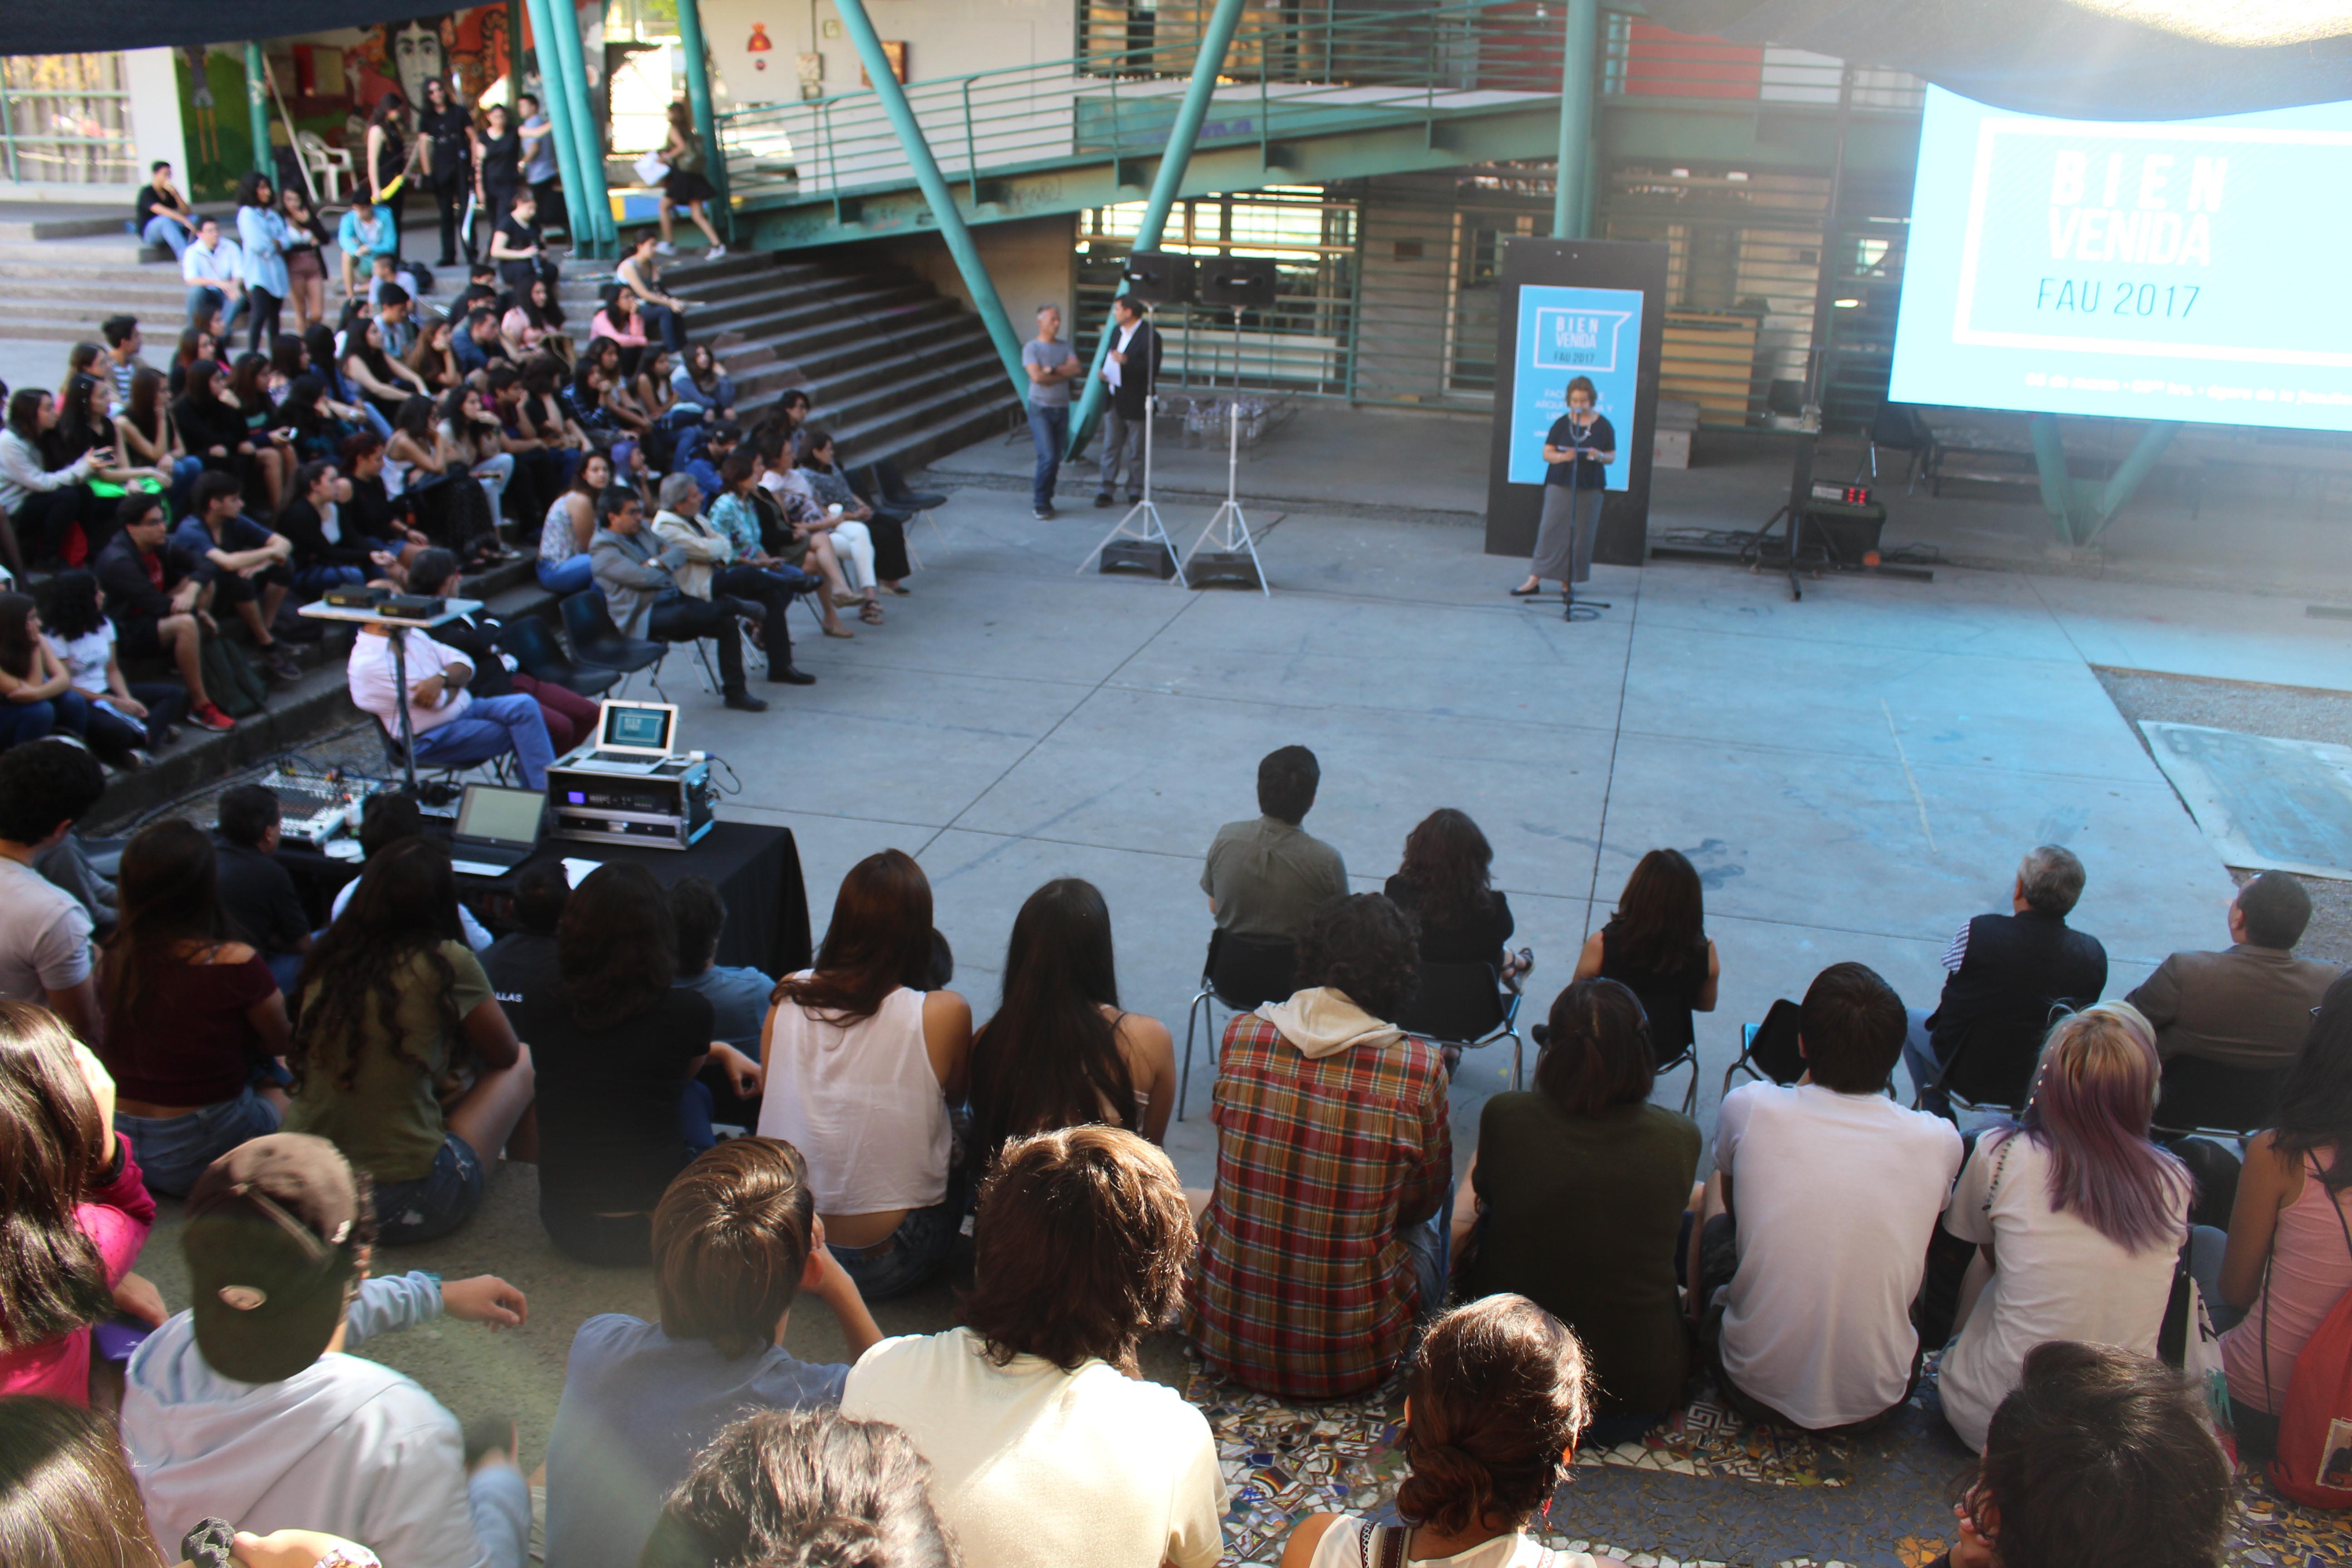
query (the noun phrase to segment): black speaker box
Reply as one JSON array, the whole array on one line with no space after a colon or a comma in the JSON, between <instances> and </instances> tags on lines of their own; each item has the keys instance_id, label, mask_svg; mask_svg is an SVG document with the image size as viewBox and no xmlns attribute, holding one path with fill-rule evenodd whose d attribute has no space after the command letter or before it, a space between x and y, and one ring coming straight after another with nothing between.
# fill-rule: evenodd
<instances>
[{"instance_id":1,"label":"black speaker box","mask_svg":"<svg viewBox=\"0 0 2352 1568\"><path fill-rule=\"evenodd\" d=\"M1148 307L1188 303L1193 299L1195 261L1190 255L1153 251L1140 251L1130 254L1121 274L1127 285L1127 296Z\"/></svg>"},{"instance_id":2,"label":"black speaker box","mask_svg":"<svg viewBox=\"0 0 2352 1568\"><path fill-rule=\"evenodd\" d=\"M1186 565L1187 582L1194 588L1223 585L1255 590L1262 586L1258 565L1247 552L1197 551Z\"/></svg>"},{"instance_id":3,"label":"black speaker box","mask_svg":"<svg viewBox=\"0 0 2352 1568\"><path fill-rule=\"evenodd\" d=\"M1196 294L1203 306L1266 310L1276 304L1278 273L1275 258L1264 257L1219 257L1200 262Z\"/></svg>"},{"instance_id":4,"label":"black speaker box","mask_svg":"<svg viewBox=\"0 0 2352 1568\"><path fill-rule=\"evenodd\" d=\"M1169 546L1160 541L1128 538L1115 541L1104 546L1100 552L1098 572L1104 574L1123 571L1135 571L1167 580L1174 578L1178 564Z\"/></svg>"}]
</instances>

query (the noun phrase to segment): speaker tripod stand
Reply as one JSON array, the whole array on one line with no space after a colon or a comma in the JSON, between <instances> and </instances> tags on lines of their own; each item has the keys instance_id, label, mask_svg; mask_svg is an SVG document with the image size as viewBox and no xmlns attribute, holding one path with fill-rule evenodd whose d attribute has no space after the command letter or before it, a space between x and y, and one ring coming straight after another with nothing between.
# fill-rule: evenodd
<instances>
[{"instance_id":1,"label":"speaker tripod stand","mask_svg":"<svg viewBox=\"0 0 2352 1568\"><path fill-rule=\"evenodd\" d=\"M1237 500L1238 393L1229 405L1228 491L1225 499L1195 541L1182 564L1193 570L1196 581L1229 581L1259 587L1263 595L1271 596L1242 506ZM1199 560L1214 535L1215 542L1206 560Z\"/></svg>"},{"instance_id":2,"label":"speaker tripod stand","mask_svg":"<svg viewBox=\"0 0 2352 1568\"><path fill-rule=\"evenodd\" d=\"M1156 356L1148 353L1142 355L1147 387L1144 401L1142 482L1139 499L1082 561L1075 574L1082 574L1100 557L1105 570L1117 566L1136 567L1171 576L1178 586L1188 586L1182 563L1151 497L1156 414L1151 360ZM1145 310L1147 322L1152 311Z\"/></svg>"}]
</instances>

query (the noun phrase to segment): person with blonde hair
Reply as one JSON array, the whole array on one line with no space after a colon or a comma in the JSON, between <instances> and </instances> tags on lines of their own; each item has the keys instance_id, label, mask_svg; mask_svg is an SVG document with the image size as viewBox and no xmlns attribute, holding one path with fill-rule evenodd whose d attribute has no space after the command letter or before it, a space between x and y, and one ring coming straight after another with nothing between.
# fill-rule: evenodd
<instances>
[{"instance_id":1,"label":"person with blonde hair","mask_svg":"<svg viewBox=\"0 0 2352 1568\"><path fill-rule=\"evenodd\" d=\"M2032 1095L2019 1121L1981 1136L1959 1176L1941 1223L1946 1233L1981 1249L1969 1267L1969 1284L1982 1282L1941 1365L1939 1388L1945 1416L1969 1447L1982 1451L1994 1410L2019 1381L2028 1354L2043 1342L2070 1340L2114 1345L2141 1356L2154 1353L2179 1248L2187 1239L2192 1183L2183 1163L2148 1139L2159 1070L2154 1030L2136 1007L2116 1001L2070 1015L2053 1027L2041 1052Z\"/></svg>"}]
</instances>

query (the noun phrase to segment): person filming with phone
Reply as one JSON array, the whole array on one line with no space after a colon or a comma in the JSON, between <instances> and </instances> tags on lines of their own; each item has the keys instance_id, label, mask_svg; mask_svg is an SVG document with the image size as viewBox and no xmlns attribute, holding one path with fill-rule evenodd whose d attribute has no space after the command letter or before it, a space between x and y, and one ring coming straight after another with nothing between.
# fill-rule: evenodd
<instances>
[{"instance_id":1,"label":"person filming with phone","mask_svg":"<svg viewBox=\"0 0 2352 1568\"><path fill-rule=\"evenodd\" d=\"M1606 484L1606 468L1616 458L1616 436L1610 421L1597 413L1597 394L1592 381L1580 374L1566 388L1567 412L1552 425L1545 438L1541 455L1548 467L1538 536L1527 581L1511 591L1513 596L1528 597L1538 594L1545 579L1578 585L1588 581Z\"/></svg>"}]
</instances>

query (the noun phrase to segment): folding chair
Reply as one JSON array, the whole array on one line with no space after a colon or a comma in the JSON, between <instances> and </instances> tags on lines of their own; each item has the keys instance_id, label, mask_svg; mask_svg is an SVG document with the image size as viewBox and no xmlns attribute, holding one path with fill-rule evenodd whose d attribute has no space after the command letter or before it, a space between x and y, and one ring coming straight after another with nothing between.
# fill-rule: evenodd
<instances>
[{"instance_id":1,"label":"folding chair","mask_svg":"<svg viewBox=\"0 0 2352 1568\"><path fill-rule=\"evenodd\" d=\"M560 611L576 660L583 665L617 672L621 678L619 689L625 691L628 678L642 670L650 671L648 679L666 702L667 699L657 677L669 645L623 635L613 622L602 592L593 587L570 595L561 602Z\"/></svg>"},{"instance_id":2,"label":"folding chair","mask_svg":"<svg viewBox=\"0 0 2352 1568\"><path fill-rule=\"evenodd\" d=\"M525 672L540 682L560 686L584 698L596 699L619 682L621 674L611 668L584 669L565 658L551 626L537 616L520 616L502 625L498 636L498 646L513 656Z\"/></svg>"},{"instance_id":3,"label":"folding chair","mask_svg":"<svg viewBox=\"0 0 2352 1568\"><path fill-rule=\"evenodd\" d=\"M487 768L493 782L509 786L519 784L518 761L511 750L484 761L439 766L425 765L418 772L420 791L429 783L457 794L469 773ZM388 778L401 778L406 773L408 758L400 738L379 721L378 732L383 744Z\"/></svg>"},{"instance_id":4,"label":"folding chair","mask_svg":"<svg viewBox=\"0 0 2352 1568\"><path fill-rule=\"evenodd\" d=\"M1523 1050L1516 1022L1522 998L1517 986L1505 982L1496 965L1483 963L1425 963L1419 965L1417 987L1412 1000L1401 1009L1395 1022L1409 1032L1443 1047L1457 1047L1466 1051L1508 1037L1513 1047L1511 1088L1521 1088Z\"/></svg>"},{"instance_id":5,"label":"folding chair","mask_svg":"<svg viewBox=\"0 0 2352 1568\"><path fill-rule=\"evenodd\" d=\"M1213 1043L1217 1038L1213 1024L1213 1005L1221 1003L1235 1013L1252 1010L1266 1001L1289 997L1295 988L1296 950L1295 942L1232 935L1220 928L1213 932L1205 957L1201 987L1188 1006L1188 1022L1176 1116L1181 1121L1185 1113L1196 1030L1205 1013Z\"/></svg>"},{"instance_id":6,"label":"folding chair","mask_svg":"<svg viewBox=\"0 0 2352 1568\"><path fill-rule=\"evenodd\" d=\"M2001 1110L2021 1115L2032 1092L2036 1064L2050 1026L2074 1004L2061 998L2033 1012L1979 1018L1966 1027L1937 1075L1935 1084L1956 1107L1974 1110ZM1915 1098L1914 1110L1923 1107L1924 1090Z\"/></svg>"},{"instance_id":7,"label":"folding chair","mask_svg":"<svg viewBox=\"0 0 2352 1568\"><path fill-rule=\"evenodd\" d=\"M2163 1067L2152 1131L2161 1139L2197 1135L2224 1140L2243 1139L2264 1125L2274 1109L2288 1069L2237 1068L2186 1055L2170 1059Z\"/></svg>"},{"instance_id":8,"label":"folding chair","mask_svg":"<svg viewBox=\"0 0 2352 1568\"><path fill-rule=\"evenodd\" d=\"M1740 1054L1724 1075L1722 1093L1728 1095L1734 1075L1744 1071L1751 1078L1785 1086L1796 1082L1805 1072L1805 1065L1798 1042L1799 1005L1783 997L1773 1002L1761 1024L1742 1024Z\"/></svg>"}]
</instances>

